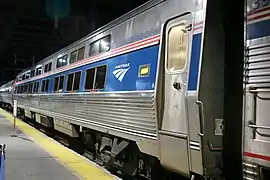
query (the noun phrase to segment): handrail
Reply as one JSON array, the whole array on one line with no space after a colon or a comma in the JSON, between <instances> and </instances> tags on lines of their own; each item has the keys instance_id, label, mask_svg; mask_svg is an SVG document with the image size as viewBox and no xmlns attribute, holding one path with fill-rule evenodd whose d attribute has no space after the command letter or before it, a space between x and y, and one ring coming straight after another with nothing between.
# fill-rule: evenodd
<instances>
[{"instance_id":1,"label":"handrail","mask_svg":"<svg viewBox=\"0 0 270 180\"><path fill-rule=\"evenodd\" d=\"M249 124L248 126L252 128L256 128L265 129L270 129L270 126L264 126L253 124Z\"/></svg>"},{"instance_id":2,"label":"handrail","mask_svg":"<svg viewBox=\"0 0 270 180\"><path fill-rule=\"evenodd\" d=\"M199 117L200 121L200 132L197 134L202 137L204 136L204 113L203 102L198 100L197 99L196 103L199 107L199 113L200 119Z\"/></svg>"}]
</instances>

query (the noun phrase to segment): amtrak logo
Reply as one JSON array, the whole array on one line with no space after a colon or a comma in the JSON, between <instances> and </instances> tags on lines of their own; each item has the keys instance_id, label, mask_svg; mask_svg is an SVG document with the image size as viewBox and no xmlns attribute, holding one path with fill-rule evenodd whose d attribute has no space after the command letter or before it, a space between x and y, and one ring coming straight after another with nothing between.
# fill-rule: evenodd
<instances>
[{"instance_id":1,"label":"amtrak logo","mask_svg":"<svg viewBox=\"0 0 270 180\"><path fill-rule=\"evenodd\" d=\"M114 76L115 76L121 83L123 79L126 74L130 68L130 63L126 63L128 64L124 64L118 65L114 68L118 68L117 69L113 71Z\"/></svg>"}]
</instances>

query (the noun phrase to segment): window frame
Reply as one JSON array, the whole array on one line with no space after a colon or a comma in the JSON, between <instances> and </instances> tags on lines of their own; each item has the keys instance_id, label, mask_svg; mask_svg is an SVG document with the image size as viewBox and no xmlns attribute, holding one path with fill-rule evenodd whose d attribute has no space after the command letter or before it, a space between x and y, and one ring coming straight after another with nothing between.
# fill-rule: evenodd
<instances>
[{"instance_id":1,"label":"window frame","mask_svg":"<svg viewBox=\"0 0 270 180\"><path fill-rule=\"evenodd\" d=\"M62 75L55 76L53 82L53 88L52 92L55 93L60 93L64 92L65 77L67 75L63 74L60 74ZM59 92L59 91L60 77L63 76L63 87L61 92ZM54 89L54 86L56 78L59 78L59 80L57 86L57 90Z\"/></svg>"},{"instance_id":2,"label":"window frame","mask_svg":"<svg viewBox=\"0 0 270 180\"><path fill-rule=\"evenodd\" d=\"M49 62L44 65L44 73L48 73L48 72L52 71L52 65L52 61ZM47 70L46 72L46 65L48 69ZM50 70L48 70L49 68L50 67ZM49 66L50 63L51 65Z\"/></svg>"},{"instance_id":3,"label":"window frame","mask_svg":"<svg viewBox=\"0 0 270 180\"><path fill-rule=\"evenodd\" d=\"M184 67L183 68L179 70L175 70L171 71L168 69L168 57L169 35L170 30L175 27L183 25L184 26L188 26L188 21L182 20L182 21L174 23L170 25L166 28L166 36L165 55L165 69L166 73L171 75L176 74L183 73L187 69L189 58L190 60L190 50L189 46L190 42L190 34L188 33L189 31L187 30L187 55Z\"/></svg>"},{"instance_id":4,"label":"window frame","mask_svg":"<svg viewBox=\"0 0 270 180\"><path fill-rule=\"evenodd\" d=\"M69 65L68 64L69 59L67 58L69 58L68 54L64 54L66 55L63 55L56 59L56 64L55 65L56 69L58 69L62 67ZM64 65L60 65L62 66L57 67L58 64L58 60L64 57L66 56L66 64Z\"/></svg>"},{"instance_id":5,"label":"window frame","mask_svg":"<svg viewBox=\"0 0 270 180\"><path fill-rule=\"evenodd\" d=\"M82 76L82 70L77 70L79 71L75 71L67 74L67 78L66 83L65 92L76 92L80 91L81 86L80 85L81 80ZM73 90L74 86L75 77L75 73L78 73L76 72L80 72L80 76L79 89L77 90ZM68 76L71 74L73 74L72 90L71 88L71 90L67 90L68 82Z\"/></svg>"},{"instance_id":6,"label":"window frame","mask_svg":"<svg viewBox=\"0 0 270 180\"><path fill-rule=\"evenodd\" d=\"M105 89L107 81L108 69L108 64L102 64L104 65L94 66L90 68L86 69L85 68L85 72L83 86L83 91L92 91L99 90L101 91ZM93 85L92 83L93 87L94 87L96 80L97 68L99 67L103 67L101 66L106 66L106 71L104 83L104 87L101 89L94 89L96 88L90 89L86 89L85 87L87 74L87 70L94 69L95 69L94 79L93 81Z\"/></svg>"},{"instance_id":7,"label":"window frame","mask_svg":"<svg viewBox=\"0 0 270 180\"><path fill-rule=\"evenodd\" d=\"M33 82L34 83L33 87L33 94L38 94L40 91L40 80ZM37 91L34 91L35 89L35 84L38 84Z\"/></svg>"},{"instance_id":8,"label":"window frame","mask_svg":"<svg viewBox=\"0 0 270 180\"><path fill-rule=\"evenodd\" d=\"M111 41L112 43L112 38L111 34L110 34L103 36L103 37L89 43L88 55L89 57L93 57L107 52L111 50L111 45L112 45ZM110 45L108 50L103 52L100 52L101 48L101 42L100 44L101 40L102 40L108 37L109 37L110 39L110 43L109 43ZM98 45L98 53L94 55L92 55L90 54L91 46L91 45L96 43L99 42Z\"/></svg>"},{"instance_id":9,"label":"window frame","mask_svg":"<svg viewBox=\"0 0 270 180\"><path fill-rule=\"evenodd\" d=\"M43 66L44 65L38 65L38 67L35 67L35 76L39 76L43 74L43 69L44 71ZM38 69L41 68L41 73L40 74L36 74L38 73Z\"/></svg>"},{"instance_id":10,"label":"window frame","mask_svg":"<svg viewBox=\"0 0 270 180\"><path fill-rule=\"evenodd\" d=\"M46 78L42 80L41 83L41 87L40 92L43 93L48 93L49 90L50 78ZM47 90L45 91L42 90L43 84L43 82L47 81L48 79L48 83Z\"/></svg>"}]
</instances>

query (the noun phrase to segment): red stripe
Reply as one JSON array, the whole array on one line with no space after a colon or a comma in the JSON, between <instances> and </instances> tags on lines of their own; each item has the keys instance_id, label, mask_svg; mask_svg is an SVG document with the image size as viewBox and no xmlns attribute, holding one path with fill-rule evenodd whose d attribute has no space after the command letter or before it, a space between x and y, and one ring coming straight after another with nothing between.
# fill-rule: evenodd
<instances>
[{"instance_id":1,"label":"red stripe","mask_svg":"<svg viewBox=\"0 0 270 180\"><path fill-rule=\"evenodd\" d=\"M257 14L264 11L270 10L270 6L269 6L262 8L248 13L247 16L251 16L252 15Z\"/></svg>"},{"instance_id":2,"label":"red stripe","mask_svg":"<svg viewBox=\"0 0 270 180\"><path fill-rule=\"evenodd\" d=\"M89 61L90 62L94 61L100 58L105 58L103 59L110 57L130 50L153 43L159 41L160 34L155 36L151 37L150 38L138 41L112 50L107 53L110 53L106 55L102 54L89 58L83 59L85 60L78 61L75 63L68 66L62 67L58 69L58 70L54 72L57 73L70 68L79 66ZM25 82L27 82L31 80L35 80L46 76L50 74L49 73L45 73L45 74L40 75L26 81L22 81L15 84L21 84Z\"/></svg>"},{"instance_id":3,"label":"red stripe","mask_svg":"<svg viewBox=\"0 0 270 180\"><path fill-rule=\"evenodd\" d=\"M203 28L203 26L201 26L199 27L192 29L195 31Z\"/></svg>"},{"instance_id":4,"label":"red stripe","mask_svg":"<svg viewBox=\"0 0 270 180\"><path fill-rule=\"evenodd\" d=\"M202 25L203 23L203 21L199 22L198 22L193 25L195 26Z\"/></svg>"},{"instance_id":5,"label":"red stripe","mask_svg":"<svg viewBox=\"0 0 270 180\"><path fill-rule=\"evenodd\" d=\"M249 21L260 19L265 17L270 16L270 13L266 13L268 14L262 14L262 15L251 18L247 18L248 22Z\"/></svg>"},{"instance_id":6,"label":"red stripe","mask_svg":"<svg viewBox=\"0 0 270 180\"><path fill-rule=\"evenodd\" d=\"M264 160L269 161L270 161L270 157L268 156L261 155L248 152L244 152L244 155L250 157Z\"/></svg>"}]
</instances>

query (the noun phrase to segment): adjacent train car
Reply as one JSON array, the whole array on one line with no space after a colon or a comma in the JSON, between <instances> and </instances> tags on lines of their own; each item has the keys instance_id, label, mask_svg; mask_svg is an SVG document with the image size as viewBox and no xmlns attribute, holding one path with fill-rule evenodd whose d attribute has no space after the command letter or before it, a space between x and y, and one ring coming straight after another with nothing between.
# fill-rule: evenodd
<instances>
[{"instance_id":1,"label":"adjacent train car","mask_svg":"<svg viewBox=\"0 0 270 180\"><path fill-rule=\"evenodd\" d=\"M10 110L12 110L12 93L14 80L11 81L5 84L0 87L0 106L3 108Z\"/></svg>"},{"instance_id":2,"label":"adjacent train car","mask_svg":"<svg viewBox=\"0 0 270 180\"><path fill-rule=\"evenodd\" d=\"M270 96L270 76L269 72L270 68L270 14L269 16L270 8L269 1L252 0L248 0L246 6L246 31L245 42L246 46L244 76L245 74L244 85L244 105L243 109L244 113L243 115L244 119L243 138L243 162L244 178L249 180L266 179L270 179L270 122L269 118Z\"/></svg>"},{"instance_id":3,"label":"adjacent train car","mask_svg":"<svg viewBox=\"0 0 270 180\"><path fill-rule=\"evenodd\" d=\"M224 81L224 35L219 4L210 10L205 0L152 0L43 60L32 67L18 74L14 88L14 96L18 101L19 113L37 122L75 138L81 138L90 150L100 155L104 162L134 174L153 179L159 179L155 176L158 169L156 164L160 164L165 168L191 178L203 176L207 179L219 177L222 165L223 103Z\"/></svg>"}]
</instances>

